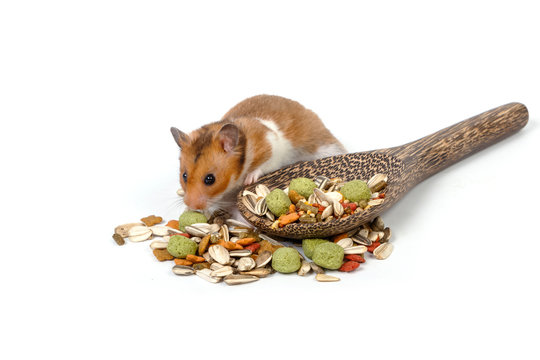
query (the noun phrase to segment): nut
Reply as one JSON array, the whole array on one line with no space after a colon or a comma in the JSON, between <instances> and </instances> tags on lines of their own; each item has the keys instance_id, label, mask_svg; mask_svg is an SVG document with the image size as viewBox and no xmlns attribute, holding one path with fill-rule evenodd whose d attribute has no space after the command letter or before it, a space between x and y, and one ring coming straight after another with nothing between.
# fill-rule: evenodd
<instances>
[{"instance_id":1,"label":"nut","mask_svg":"<svg viewBox=\"0 0 540 360\"><path fill-rule=\"evenodd\" d=\"M382 260L388 258L391 254L393 250L393 245L390 243L384 243L379 246L373 251L373 254L377 259Z\"/></svg>"},{"instance_id":2,"label":"nut","mask_svg":"<svg viewBox=\"0 0 540 360\"><path fill-rule=\"evenodd\" d=\"M219 245L214 245L209 248L209 253L212 258L219 263L223 265L224 265L228 264L230 260L230 256L228 251L223 246Z\"/></svg>"},{"instance_id":3,"label":"nut","mask_svg":"<svg viewBox=\"0 0 540 360\"><path fill-rule=\"evenodd\" d=\"M340 279L340 278L332 276L325 274L317 274L315 278L316 278L317 281L322 282L332 282L339 281Z\"/></svg>"}]
</instances>

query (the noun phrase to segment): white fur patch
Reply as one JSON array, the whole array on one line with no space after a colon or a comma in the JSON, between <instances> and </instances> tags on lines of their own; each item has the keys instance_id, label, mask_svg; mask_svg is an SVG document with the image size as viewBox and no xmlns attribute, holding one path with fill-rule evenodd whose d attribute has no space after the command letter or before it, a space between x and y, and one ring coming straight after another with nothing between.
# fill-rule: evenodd
<instances>
[{"instance_id":1,"label":"white fur patch","mask_svg":"<svg viewBox=\"0 0 540 360\"><path fill-rule=\"evenodd\" d=\"M267 127L270 131L267 132L266 138L271 146L272 154L270 158L258 168L263 174L276 170L285 165L298 160L295 160L303 155L299 152L298 152L289 140L285 136L274 121L268 120L258 119L263 125Z\"/></svg>"},{"instance_id":2,"label":"white fur patch","mask_svg":"<svg viewBox=\"0 0 540 360\"><path fill-rule=\"evenodd\" d=\"M312 156L309 160L313 160L317 159L336 155L345 154L347 153L346 149L340 144L330 144L328 145L324 145L319 147L316 152Z\"/></svg>"}]
</instances>

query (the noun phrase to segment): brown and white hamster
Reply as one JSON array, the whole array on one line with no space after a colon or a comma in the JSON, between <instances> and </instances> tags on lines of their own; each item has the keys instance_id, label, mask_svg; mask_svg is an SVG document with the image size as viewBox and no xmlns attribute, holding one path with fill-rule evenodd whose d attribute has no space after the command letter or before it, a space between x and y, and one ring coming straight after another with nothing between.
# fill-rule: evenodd
<instances>
[{"instance_id":1,"label":"brown and white hamster","mask_svg":"<svg viewBox=\"0 0 540 360\"><path fill-rule=\"evenodd\" d=\"M295 162L309 160L346 153L344 146L332 135L315 113L296 102L279 96L259 95L243 100L226 113L220 121L207 124L187 135L173 126L171 132L180 149L180 183L185 193L184 202L191 209L214 211L219 208L228 210L233 207L236 195L242 186L254 183L263 175Z\"/></svg>"}]
</instances>

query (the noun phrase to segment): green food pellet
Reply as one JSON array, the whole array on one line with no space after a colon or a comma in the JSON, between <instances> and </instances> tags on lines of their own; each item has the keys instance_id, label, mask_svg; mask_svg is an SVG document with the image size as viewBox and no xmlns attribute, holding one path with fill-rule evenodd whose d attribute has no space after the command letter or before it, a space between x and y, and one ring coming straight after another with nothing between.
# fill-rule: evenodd
<instances>
[{"instance_id":1,"label":"green food pellet","mask_svg":"<svg viewBox=\"0 0 540 360\"><path fill-rule=\"evenodd\" d=\"M333 270L338 269L342 266L344 255L344 249L340 246L332 242L328 242L317 245L314 250L312 260L318 265L324 268Z\"/></svg>"},{"instance_id":2,"label":"green food pellet","mask_svg":"<svg viewBox=\"0 0 540 360\"><path fill-rule=\"evenodd\" d=\"M311 179L300 177L302 178L297 178L292 180L289 185L289 189L295 191L299 194L307 199L312 194L313 194L314 189L317 187L315 183Z\"/></svg>"},{"instance_id":3,"label":"green food pellet","mask_svg":"<svg viewBox=\"0 0 540 360\"><path fill-rule=\"evenodd\" d=\"M168 243L167 250L171 255L177 258L186 258L187 254L195 255L198 248L198 246L196 242L184 236L180 235L175 235L170 238Z\"/></svg>"},{"instance_id":4,"label":"green food pellet","mask_svg":"<svg viewBox=\"0 0 540 360\"><path fill-rule=\"evenodd\" d=\"M283 190L279 189L275 189L266 196L265 200L269 210L276 216L280 216L287 213L291 204L291 202L287 194Z\"/></svg>"},{"instance_id":5,"label":"green food pellet","mask_svg":"<svg viewBox=\"0 0 540 360\"><path fill-rule=\"evenodd\" d=\"M181 214L179 218L179 228L181 231L185 231L185 226L191 225L197 223L206 223L208 220L205 215L199 212L195 211L188 210Z\"/></svg>"},{"instance_id":6,"label":"green food pellet","mask_svg":"<svg viewBox=\"0 0 540 360\"><path fill-rule=\"evenodd\" d=\"M325 242L328 242L328 240L320 239L304 239L302 242L302 246L305 256L311 259L313 255L314 250L316 246Z\"/></svg>"},{"instance_id":7,"label":"green food pellet","mask_svg":"<svg viewBox=\"0 0 540 360\"><path fill-rule=\"evenodd\" d=\"M298 271L301 265L301 261L299 253L296 249L286 247L282 247L275 250L272 256L272 268L277 271L281 273L290 273Z\"/></svg>"},{"instance_id":8,"label":"green food pellet","mask_svg":"<svg viewBox=\"0 0 540 360\"><path fill-rule=\"evenodd\" d=\"M359 180L354 180L346 183L340 190L341 194L347 199L352 202L358 202L362 200L369 200L371 196L371 192L366 182Z\"/></svg>"}]
</instances>

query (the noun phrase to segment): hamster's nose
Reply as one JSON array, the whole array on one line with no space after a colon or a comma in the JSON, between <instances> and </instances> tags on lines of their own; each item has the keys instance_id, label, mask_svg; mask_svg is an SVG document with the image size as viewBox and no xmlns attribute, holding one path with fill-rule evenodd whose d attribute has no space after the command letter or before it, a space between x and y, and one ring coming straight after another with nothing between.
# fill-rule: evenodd
<instances>
[{"instance_id":1,"label":"hamster's nose","mask_svg":"<svg viewBox=\"0 0 540 360\"><path fill-rule=\"evenodd\" d=\"M204 210L206 207L206 198L203 196L198 196L191 194L186 194L185 200L185 204L191 209L198 210Z\"/></svg>"}]
</instances>

